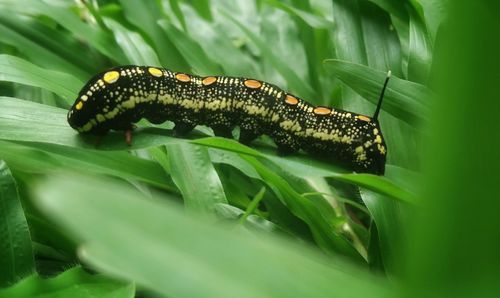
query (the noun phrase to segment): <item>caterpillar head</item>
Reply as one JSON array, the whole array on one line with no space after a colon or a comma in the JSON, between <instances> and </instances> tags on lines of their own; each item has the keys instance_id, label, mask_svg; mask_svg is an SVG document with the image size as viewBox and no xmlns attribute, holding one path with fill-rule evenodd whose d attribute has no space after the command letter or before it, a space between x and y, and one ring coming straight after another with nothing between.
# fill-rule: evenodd
<instances>
[{"instance_id":1,"label":"caterpillar head","mask_svg":"<svg viewBox=\"0 0 500 298\"><path fill-rule=\"evenodd\" d=\"M136 115L140 109L134 109L138 98L143 95L146 88L151 88L151 83L143 76L146 71L143 67L129 66L117 67L98 74L90 79L84 87L80 91L77 98L68 113L67 120L71 127L81 133L102 134L106 133L109 129L122 130L130 128L131 124L142 115Z\"/></svg>"}]
</instances>

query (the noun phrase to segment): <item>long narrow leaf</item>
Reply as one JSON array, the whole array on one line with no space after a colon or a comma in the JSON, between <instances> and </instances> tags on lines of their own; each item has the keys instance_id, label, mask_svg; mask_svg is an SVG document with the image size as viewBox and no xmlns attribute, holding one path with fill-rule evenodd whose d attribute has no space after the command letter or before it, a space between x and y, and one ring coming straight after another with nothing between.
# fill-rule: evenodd
<instances>
[{"instance_id":1,"label":"long narrow leaf","mask_svg":"<svg viewBox=\"0 0 500 298\"><path fill-rule=\"evenodd\" d=\"M0 159L0 262L0 287L6 286L14 283L35 271L35 265L31 240L30 233L15 181L6 163Z\"/></svg>"},{"instance_id":2,"label":"long narrow leaf","mask_svg":"<svg viewBox=\"0 0 500 298\"><path fill-rule=\"evenodd\" d=\"M334 294L338 296L360 296L383 297L387 295L385 282L368 275L339 260L335 262L304 247L282 239L269 237L249 238L185 217L177 206L163 201L140 199L123 186L105 180L64 175L52 178L36 188L40 207L49 215L79 238L85 241L80 254L87 262L112 275L135 281L142 286L167 296L186 297L317 297ZM86 186L93 185L93 189Z\"/></svg>"},{"instance_id":3,"label":"long narrow leaf","mask_svg":"<svg viewBox=\"0 0 500 298\"><path fill-rule=\"evenodd\" d=\"M411 82L403 80L393 76L391 79L386 91L382 108L396 117L408 123L413 124L425 121L428 109L426 103L431 98L431 93L425 86ZM325 66L333 71L338 78L362 96L373 103L377 103L383 82L387 74L383 72L361 65L339 60L325 60Z\"/></svg>"},{"instance_id":4,"label":"long narrow leaf","mask_svg":"<svg viewBox=\"0 0 500 298\"><path fill-rule=\"evenodd\" d=\"M81 81L69 74L65 73L48 70L39 67L29 62L14 56L2 54L0 57L0 81L6 81L29 85L46 89L57 94L66 100L68 104L72 104L76 95L83 84Z\"/></svg>"},{"instance_id":5,"label":"long narrow leaf","mask_svg":"<svg viewBox=\"0 0 500 298\"><path fill-rule=\"evenodd\" d=\"M23 280L14 286L7 289L0 289L0 297L19 298L23 298L27 297L34 298L59 297L81 297L124 298L131 298L135 296L135 286L131 283L128 284L115 281L107 277L100 275L94 275L87 272L80 267L75 267L53 278L45 279L37 275L31 276Z\"/></svg>"},{"instance_id":6,"label":"long narrow leaf","mask_svg":"<svg viewBox=\"0 0 500 298\"><path fill-rule=\"evenodd\" d=\"M171 175L173 180L180 190L183 196L186 208L189 211L203 213L207 215L213 215L215 205L219 203L227 203L220 179L212 164L206 147L185 143L181 144L167 145Z\"/></svg>"}]
</instances>

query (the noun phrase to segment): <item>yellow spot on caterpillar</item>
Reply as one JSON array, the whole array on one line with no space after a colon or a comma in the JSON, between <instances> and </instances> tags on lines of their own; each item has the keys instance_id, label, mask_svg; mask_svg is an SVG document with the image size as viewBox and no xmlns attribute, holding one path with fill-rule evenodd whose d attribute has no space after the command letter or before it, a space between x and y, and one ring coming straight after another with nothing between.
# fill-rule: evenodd
<instances>
[{"instance_id":1,"label":"yellow spot on caterpillar","mask_svg":"<svg viewBox=\"0 0 500 298\"><path fill-rule=\"evenodd\" d=\"M372 120L368 117L363 115L358 115L357 117L358 119L366 122L370 122Z\"/></svg>"},{"instance_id":2,"label":"yellow spot on caterpillar","mask_svg":"<svg viewBox=\"0 0 500 298\"><path fill-rule=\"evenodd\" d=\"M377 135L374 142L380 144L382 143L382 139L381 139L380 135Z\"/></svg>"},{"instance_id":3,"label":"yellow spot on caterpillar","mask_svg":"<svg viewBox=\"0 0 500 298\"><path fill-rule=\"evenodd\" d=\"M189 75L180 73L176 75L176 79L183 82L188 82L192 79L191 78Z\"/></svg>"},{"instance_id":4,"label":"yellow spot on caterpillar","mask_svg":"<svg viewBox=\"0 0 500 298\"><path fill-rule=\"evenodd\" d=\"M256 80L250 79L244 81L244 85L249 88L256 89L261 87L262 85L262 83Z\"/></svg>"},{"instance_id":5,"label":"yellow spot on caterpillar","mask_svg":"<svg viewBox=\"0 0 500 298\"><path fill-rule=\"evenodd\" d=\"M128 99L130 100L124 101L120 104L122 105L121 106L127 109L131 109L135 107L135 96L134 98L133 96Z\"/></svg>"},{"instance_id":6,"label":"yellow spot on caterpillar","mask_svg":"<svg viewBox=\"0 0 500 298\"><path fill-rule=\"evenodd\" d=\"M386 148L382 145L378 144L377 147L378 145L379 152L383 155L385 155L386 151Z\"/></svg>"},{"instance_id":7,"label":"yellow spot on caterpillar","mask_svg":"<svg viewBox=\"0 0 500 298\"><path fill-rule=\"evenodd\" d=\"M112 119L118 114L119 110L116 106L114 109L106 114L105 115L106 118L108 119Z\"/></svg>"},{"instance_id":8,"label":"yellow spot on caterpillar","mask_svg":"<svg viewBox=\"0 0 500 298\"><path fill-rule=\"evenodd\" d=\"M107 119L101 114L97 114L96 117L97 121L99 122L103 122Z\"/></svg>"},{"instance_id":9,"label":"yellow spot on caterpillar","mask_svg":"<svg viewBox=\"0 0 500 298\"><path fill-rule=\"evenodd\" d=\"M87 102L88 96L84 95L83 96L82 95L80 99L85 102L86 100Z\"/></svg>"},{"instance_id":10,"label":"yellow spot on caterpillar","mask_svg":"<svg viewBox=\"0 0 500 298\"><path fill-rule=\"evenodd\" d=\"M359 146L355 148L355 152L356 154L360 154L364 152L364 150L363 146Z\"/></svg>"},{"instance_id":11,"label":"yellow spot on caterpillar","mask_svg":"<svg viewBox=\"0 0 500 298\"><path fill-rule=\"evenodd\" d=\"M313 111L316 115L326 115L330 114L332 110L330 108L322 107L315 107Z\"/></svg>"},{"instance_id":12,"label":"yellow spot on caterpillar","mask_svg":"<svg viewBox=\"0 0 500 298\"><path fill-rule=\"evenodd\" d=\"M81 101L80 101L76 104L75 108L78 110L81 110L83 106L83 102Z\"/></svg>"},{"instance_id":13,"label":"yellow spot on caterpillar","mask_svg":"<svg viewBox=\"0 0 500 298\"><path fill-rule=\"evenodd\" d=\"M148 72L152 75L156 77L160 77L164 74L163 73L160 69L152 67L149 67L148 70Z\"/></svg>"},{"instance_id":14,"label":"yellow spot on caterpillar","mask_svg":"<svg viewBox=\"0 0 500 298\"><path fill-rule=\"evenodd\" d=\"M352 142L352 138L346 135L344 135L341 140L342 143L345 143L350 144Z\"/></svg>"},{"instance_id":15,"label":"yellow spot on caterpillar","mask_svg":"<svg viewBox=\"0 0 500 298\"><path fill-rule=\"evenodd\" d=\"M216 82L217 80L217 78L212 76L208 76L210 77L207 77L202 80L202 84L205 86L208 86Z\"/></svg>"},{"instance_id":16,"label":"yellow spot on caterpillar","mask_svg":"<svg viewBox=\"0 0 500 298\"><path fill-rule=\"evenodd\" d=\"M296 105L300 102L299 101L296 97L289 95L287 95L285 99L285 102L288 104L292 105Z\"/></svg>"},{"instance_id":17,"label":"yellow spot on caterpillar","mask_svg":"<svg viewBox=\"0 0 500 298\"><path fill-rule=\"evenodd\" d=\"M167 94L163 95L159 95L158 97L158 101L165 105L174 103L174 98L170 95Z\"/></svg>"},{"instance_id":18,"label":"yellow spot on caterpillar","mask_svg":"<svg viewBox=\"0 0 500 298\"><path fill-rule=\"evenodd\" d=\"M374 135L378 135L379 132L377 128L374 128L373 131Z\"/></svg>"},{"instance_id":19,"label":"yellow spot on caterpillar","mask_svg":"<svg viewBox=\"0 0 500 298\"><path fill-rule=\"evenodd\" d=\"M280 127L281 127L286 130L289 130L294 124L294 122L290 120L286 120L280 123Z\"/></svg>"},{"instance_id":20,"label":"yellow spot on caterpillar","mask_svg":"<svg viewBox=\"0 0 500 298\"><path fill-rule=\"evenodd\" d=\"M365 161L367 159L366 154L361 154L357 157L357 161Z\"/></svg>"},{"instance_id":21,"label":"yellow spot on caterpillar","mask_svg":"<svg viewBox=\"0 0 500 298\"><path fill-rule=\"evenodd\" d=\"M82 131L90 131L92 127L92 123L90 122L86 123L82 128Z\"/></svg>"},{"instance_id":22,"label":"yellow spot on caterpillar","mask_svg":"<svg viewBox=\"0 0 500 298\"><path fill-rule=\"evenodd\" d=\"M109 84L115 83L119 78L120 77L120 73L117 71L108 71L110 72L106 72L103 77L104 82L105 82Z\"/></svg>"}]
</instances>

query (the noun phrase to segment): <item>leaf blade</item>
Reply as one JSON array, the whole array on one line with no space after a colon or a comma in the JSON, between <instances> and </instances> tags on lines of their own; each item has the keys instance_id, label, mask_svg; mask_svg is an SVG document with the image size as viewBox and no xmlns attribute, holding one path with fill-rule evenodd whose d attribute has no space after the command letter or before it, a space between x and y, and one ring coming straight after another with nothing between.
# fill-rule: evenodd
<instances>
[{"instance_id":1,"label":"leaf blade","mask_svg":"<svg viewBox=\"0 0 500 298\"><path fill-rule=\"evenodd\" d=\"M11 284L35 271L35 265L30 233L15 181L6 163L0 159L0 234L2 241L0 241L0 274L0 287Z\"/></svg>"}]
</instances>

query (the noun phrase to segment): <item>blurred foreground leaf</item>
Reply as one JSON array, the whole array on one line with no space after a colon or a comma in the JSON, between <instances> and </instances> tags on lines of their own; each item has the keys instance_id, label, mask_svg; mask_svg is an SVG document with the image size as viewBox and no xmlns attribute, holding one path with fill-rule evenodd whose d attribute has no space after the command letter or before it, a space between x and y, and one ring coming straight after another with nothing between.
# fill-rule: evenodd
<instances>
[{"instance_id":1,"label":"blurred foreground leaf","mask_svg":"<svg viewBox=\"0 0 500 298\"><path fill-rule=\"evenodd\" d=\"M229 230L208 225L185 216L178 206L167 202L138 197L127 187L102 178L92 178L69 175L59 175L51 178L37 187L35 192L40 207L52 218L63 226L77 239L84 242L79 254L86 262L111 275L135 281L140 285L168 297L316 297L332 295L339 297L387 297L385 282L366 273L341 260L332 260L304 246L278 238L263 236L255 239L248 234L241 235Z\"/></svg>"},{"instance_id":2,"label":"blurred foreground leaf","mask_svg":"<svg viewBox=\"0 0 500 298\"><path fill-rule=\"evenodd\" d=\"M454 1L450 8L449 22L438 34L441 38L436 54L439 62L435 69L436 84L439 88L439 96L434 103L430 125L428 131L429 137L426 142L422 208L414 225L415 231L409 245L407 286L407 294L411 297L492 297L500 294L500 202L499 198L500 138L498 120L500 105L498 98L498 79L500 44L500 30L498 14L500 10L500 1Z\"/></svg>"}]
</instances>

